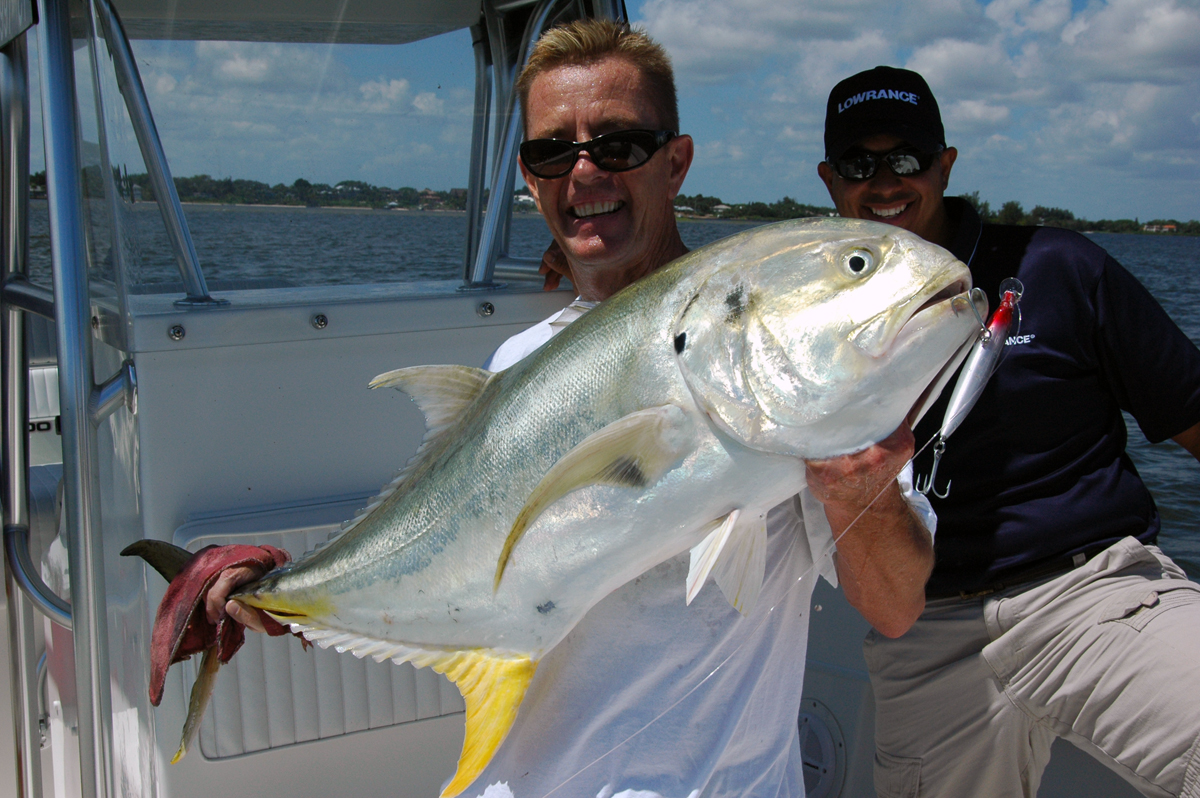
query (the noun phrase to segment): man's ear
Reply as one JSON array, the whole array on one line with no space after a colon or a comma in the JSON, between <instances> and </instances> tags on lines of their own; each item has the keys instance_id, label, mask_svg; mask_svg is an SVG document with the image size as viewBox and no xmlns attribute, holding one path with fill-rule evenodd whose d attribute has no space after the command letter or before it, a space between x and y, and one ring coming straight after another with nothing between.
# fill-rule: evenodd
<instances>
[{"instance_id":1,"label":"man's ear","mask_svg":"<svg viewBox=\"0 0 1200 798\"><path fill-rule=\"evenodd\" d=\"M670 171L668 181L668 198L672 200L678 195L691 164L694 156L694 142L690 135L683 134L676 137L666 144L665 153L668 157Z\"/></svg>"},{"instance_id":2,"label":"man's ear","mask_svg":"<svg viewBox=\"0 0 1200 798\"><path fill-rule=\"evenodd\" d=\"M833 198L833 182L835 178L835 172L827 161L820 161L817 166L818 175L825 185L830 195L831 199Z\"/></svg>"},{"instance_id":3,"label":"man's ear","mask_svg":"<svg viewBox=\"0 0 1200 798\"><path fill-rule=\"evenodd\" d=\"M518 157L518 163L522 176L531 196L534 200L540 214L542 210L539 195L539 187L537 178L528 172L522 160Z\"/></svg>"},{"instance_id":4,"label":"man's ear","mask_svg":"<svg viewBox=\"0 0 1200 798\"><path fill-rule=\"evenodd\" d=\"M948 186L950 174L957 157L957 150L953 147L946 147L939 155L940 165L942 173L942 190L945 191Z\"/></svg>"}]
</instances>

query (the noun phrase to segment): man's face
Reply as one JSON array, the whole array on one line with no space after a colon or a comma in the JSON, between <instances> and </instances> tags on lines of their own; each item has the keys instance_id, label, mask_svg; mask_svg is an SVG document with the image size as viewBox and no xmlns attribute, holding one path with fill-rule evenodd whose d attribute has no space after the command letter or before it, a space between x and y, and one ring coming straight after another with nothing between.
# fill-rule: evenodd
<instances>
[{"instance_id":1,"label":"man's face","mask_svg":"<svg viewBox=\"0 0 1200 798\"><path fill-rule=\"evenodd\" d=\"M949 244L950 230L943 203L943 196L958 152L952 147L943 150L934 160L930 168L916 175L897 177L886 164L880 164L875 174L868 180L854 181L843 179L830 164L823 161L817 167L840 216L884 222L904 228L927 240L944 246ZM854 147L876 154L885 154L906 145L905 141L893 135L879 134L864 139Z\"/></svg>"},{"instance_id":2,"label":"man's face","mask_svg":"<svg viewBox=\"0 0 1200 798\"><path fill-rule=\"evenodd\" d=\"M657 254L675 235L673 200L681 187L692 157L691 137L681 136L670 141L641 166L627 172L613 173L600 170L584 152L568 175L555 179L536 178L521 164L523 176L552 234L576 269L628 270L655 259ZM637 68L621 58L608 58L593 65L560 67L542 74L531 85L526 110L526 133L528 139L551 138L582 142L613 132L631 129L659 129L661 124L645 78ZM652 262L648 268L655 268L662 263Z\"/></svg>"}]
</instances>

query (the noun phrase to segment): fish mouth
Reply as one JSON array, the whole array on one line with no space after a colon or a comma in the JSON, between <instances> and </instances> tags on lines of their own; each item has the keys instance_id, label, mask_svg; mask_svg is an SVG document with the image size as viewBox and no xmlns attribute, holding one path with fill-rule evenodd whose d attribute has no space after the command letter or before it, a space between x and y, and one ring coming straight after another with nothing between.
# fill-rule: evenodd
<instances>
[{"instance_id":1,"label":"fish mouth","mask_svg":"<svg viewBox=\"0 0 1200 798\"><path fill-rule=\"evenodd\" d=\"M905 324L911 323L912 319L925 310L946 301L952 300L957 296L968 292L970 287L966 279L960 277L939 290L918 307L910 318Z\"/></svg>"},{"instance_id":2,"label":"fish mouth","mask_svg":"<svg viewBox=\"0 0 1200 798\"><path fill-rule=\"evenodd\" d=\"M881 357L886 355L906 333L917 334L913 331L920 329L927 314L945 303L950 302L970 289L969 278L964 268L958 277L955 270L947 270L940 288L936 283L916 292L895 309L886 309L861 324L850 333L849 340L869 357Z\"/></svg>"}]
</instances>

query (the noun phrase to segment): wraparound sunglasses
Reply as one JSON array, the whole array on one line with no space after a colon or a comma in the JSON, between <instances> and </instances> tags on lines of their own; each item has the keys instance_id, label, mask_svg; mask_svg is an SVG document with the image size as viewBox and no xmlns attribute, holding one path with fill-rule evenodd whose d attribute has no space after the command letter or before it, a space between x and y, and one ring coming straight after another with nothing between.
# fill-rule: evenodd
<instances>
[{"instance_id":1,"label":"wraparound sunglasses","mask_svg":"<svg viewBox=\"0 0 1200 798\"><path fill-rule=\"evenodd\" d=\"M886 163L890 170L898 177L914 176L925 171L930 167L942 148L932 153L924 152L914 147L906 146L881 154L860 151L831 161L831 164L844 179L852 181L863 181L873 177L882 163Z\"/></svg>"},{"instance_id":2,"label":"wraparound sunglasses","mask_svg":"<svg viewBox=\"0 0 1200 798\"><path fill-rule=\"evenodd\" d=\"M677 135L675 131L625 130L603 135L586 142L577 142L555 139L535 139L524 141L520 147L520 158L530 173L542 179L553 179L565 176L571 172L581 153L586 151L597 168L610 172L622 172L632 170L646 163L654 153Z\"/></svg>"}]
</instances>

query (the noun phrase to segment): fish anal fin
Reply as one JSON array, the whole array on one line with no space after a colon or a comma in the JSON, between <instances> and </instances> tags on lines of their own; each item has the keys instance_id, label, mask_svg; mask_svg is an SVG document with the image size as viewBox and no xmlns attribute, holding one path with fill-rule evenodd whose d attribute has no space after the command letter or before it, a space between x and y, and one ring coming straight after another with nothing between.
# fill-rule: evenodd
<instances>
[{"instance_id":1,"label":"fish anal fin","mask_svg":"<svg viewBox=\"0 0 1200 798\"><path fill-rule=\"evenodd\" d=\"M744 615L748 615L756 604L765 575L766 533L765 514L735 509L722 519L718 519L704 540L692 549L686 588L686 600L689 605L704 585L710 573L731 605Z\"/></svg>"},{"instance_id":2,"label":"fish anal fin","mask_svg":"<svg viewBox=\"0 0 1200 798\"><path fill-rule=\"evenodd\" d=\"M427 428L431 431L437 430L456 420L462 412L481 392L494 373L483 369L457 365L427 365L397 369L377 376L369 383L369 388L392 387L405 393L415 402L426 417Z\"/></svg>"},{"instance_id":3,"label":"fish anal fin","mask_svg":"<svg viewBox=\"0 0 1200 798\"><path fill-rule=\"evenodd\" d=\"M444 674L458 687L466 706L466 731L456 773L441 793L441 798L453 798L469 786L485 768L510 730L537 666L528 656L501 656L485 651L459 651L429 663L433 670Z\"/></svg>"},{"instance_id":4,"label":"fish anal fin","mask_svg":"<svg viewBox=\"0 0 1200 798\"><path fill-rule=\"evenodd\" d=\"M731 535L731 542L717 562L713 570L714 579L731 605L743 615L748 616L756 605L765 576L767 537L765 513L743 513Z\"/></svg>"},{"instance_id":5,"label":"fish anal fin","mask_svg":"<svg viewBox=\"0 0 1200 798\"><path fill-rule=\"evenodd\" d=\"M513 548L525 532L552 503L574 490L592 485L640 488L655 484L670 467L681 458L690 445L689 422L685 412L676 405L669 404L644 409L628 414L585 438L554 464L534 489L519 513L505 542L496 569L494 588L498 588Z\"/></svg>"}]
</instances>

